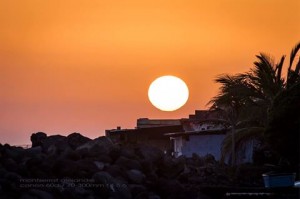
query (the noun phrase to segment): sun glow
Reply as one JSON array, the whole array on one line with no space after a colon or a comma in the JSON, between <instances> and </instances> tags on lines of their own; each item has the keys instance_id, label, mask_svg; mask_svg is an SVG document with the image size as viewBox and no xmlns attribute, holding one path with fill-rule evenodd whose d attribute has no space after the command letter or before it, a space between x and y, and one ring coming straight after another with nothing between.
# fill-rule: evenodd
<instances>
[{"instance_id":1,"label":"sun glow","mask_svg":"<svg viewBox=\"0 0 300 199\"><path fill-rule=\"evenodd\" d=\"M148 92L148 96L151 103L157 108L163 111L172 111L176 110L180 108L187 102L189 95L189 91L187 86L184 81L177 77L173 76L162 76L153 81L150 86Z\"/></svg>"}]
</instances>

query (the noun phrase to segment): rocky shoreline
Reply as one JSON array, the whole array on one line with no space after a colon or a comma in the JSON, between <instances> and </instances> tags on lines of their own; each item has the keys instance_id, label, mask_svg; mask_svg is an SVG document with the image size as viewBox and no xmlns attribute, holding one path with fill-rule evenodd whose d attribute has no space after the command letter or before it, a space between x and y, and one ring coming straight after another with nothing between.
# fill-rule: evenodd
<instances>
[{"instance_id":1,"label":"rocky shoreline","mask_svg":"<svg viewBox=\"0 0 300 199\"><path fill-rule=\"evenodd\" d=\"M144 199L175 198L193 198L197 199L224 198L224 192L230 188L246 187L255 188L263 187L261 174L267 170L262 167L258 167L251 165L242 165L236 168L229 167L216 161L212 155L201 157L195 155L190 158L182 157L174 158L165 154L157 148L149 146L134 144L123 146L114 144L107 137L100 137L93 140L76 133L65 136L58 135L48 136L41 132L31 135L32 147L27 149L7 145L0 145L0 199L13 198L27 199L34 198L46 199L73 198L79 199L126 198Z\"/></svg>"}]
</instances>

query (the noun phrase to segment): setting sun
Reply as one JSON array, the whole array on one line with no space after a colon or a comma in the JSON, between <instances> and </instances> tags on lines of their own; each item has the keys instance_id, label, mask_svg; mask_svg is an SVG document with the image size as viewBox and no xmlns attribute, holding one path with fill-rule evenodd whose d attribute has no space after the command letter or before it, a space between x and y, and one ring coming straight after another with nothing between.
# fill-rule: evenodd
<instances>
[{"instance_id":1,"label":"setting sun","mask_svg":"<svg viewBox=\"0 0 300 199\"><path fill-rule=\"evenodd\" d=\"M157 108L163 111L173 111L178 109L184 105L187 101L189 96L189 91L187 86L184 81L177 77L173 76L162 76L153 81L150 86L148 92L148 96L151 103Z\"/></svg>"}]
</instances>

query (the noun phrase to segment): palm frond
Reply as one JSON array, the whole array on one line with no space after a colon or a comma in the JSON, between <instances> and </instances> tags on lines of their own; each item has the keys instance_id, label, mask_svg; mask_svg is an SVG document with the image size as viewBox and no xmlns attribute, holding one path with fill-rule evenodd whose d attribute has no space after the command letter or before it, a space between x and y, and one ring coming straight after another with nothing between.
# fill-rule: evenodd
<instances>
[{"instance_id":1,"label":"palm frond","mask_svg":"<svg viewBox=\"0 0 300 199\"><path fill-rule=\"evenodd\" d=\"M300 57L296 65L294 70L292 69L293 63L300 48L300 41L292 50L290 56L290 61L288 69L287 74L286 86L289 88L290 87L294 84L300 81Z\"/></svg>"},{"instance_id":2,"label":"palm frond","mask_svg":"<svg viewBox=\"0 0 300 199\"><path fill-rule=\"evenodd\" d=\"M264 127L248 127L250 128L245 128L237 129L234 134L235 146L235 150L237 154L238 150L244 146L251 141L257 139L261 139L263 135L263 133L265 129ZM228 157L232 155L232 134L230 133L228 134L227 134L223 141L222 145L221 154L221 161L224 162L224 160Z\"/></svg>"},{"instance_id":3,"label":"palm frond","mask_svg":"<svg viewBox=\"0 0 300 199\"><path fill-rule=\"evenodd\" d=\"M256 56L258 59L258 61L254 62L254 67L251 71L250 76L252 76L252 82L255 86L261 90L261 92L269 98L273 98L281 87L281 84L277 84L276 77L276 66L274 66L273 60L267 55L262 53L261 54Z\"/></svg>"},{"instance_id":4,"label":"palm frond","mask_svg":"<svg viewBox=\"0 0 300 199\"><path fill-rule=\"evenodd\" d=\"M300 56L298 62L296 65L295 69L295 73L299 75L300 77Z\"/></svg>"},{"instance_id":5,"label":"palm frond","mask_svg":"<svg viewBox=\"0 0 300 199\"><path fill-rule=\"evenodd\" d=\"M300 41L299 44L298 42L292 50L290 54L290 61L288 71L290 71L293 64L293 62L298 51L299 51L300 47Z\"/></svg>"},{"instance_id":6,"label":"palm frond","mask_svg":"<svg viewBox=\"0 0 300 199\"><path fill-rule=\"evenodd\" d=\"M249 128L245 128L237 129L235 134L236 148L237 149L241 147L246 144L249 140L260 139L262 138L263 134L263 133L265 129L264 127L247 127Z\"/></svg>"},{"instance_id":7,"label":"palm frond","mask_svg":"<svg viewBox=\"0 0 300 199\"><path fill-rule=\"evenodd\" d=\"M285 56L282 56L280 61L276 66L276 71L275 69L276 76L276 80L278 83L281 82L283 83L282 76L282 69L285 58Z\"/></svg>"}]
</instances>

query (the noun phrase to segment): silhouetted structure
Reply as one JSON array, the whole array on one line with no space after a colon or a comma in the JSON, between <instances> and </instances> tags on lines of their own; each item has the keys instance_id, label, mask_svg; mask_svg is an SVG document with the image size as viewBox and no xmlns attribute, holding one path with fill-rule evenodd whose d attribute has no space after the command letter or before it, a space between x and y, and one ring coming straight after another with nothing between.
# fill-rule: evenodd
<instances>
[{"instance_id":1,"label":"silhouetted structure","mask_svg":"<svg viewBox=\"0 0 300 199\"><path fill-rule=\"evenodd\" d=\"M212 110L195 110L195 114L190 114L189 116L189 120L196 120L201 121L216 120L224 119L224 113L222 111Z\"/></svg>"},{"instance_id":2,"label":"silhouetted structure","mask_svg":"<svg viewBox=\"0 0 300 199\"><path fill-rule=\"evenodd\" d=\"M230 123L227 122L222 112L218 111L204 110L196 110L194 114L189 115L189 118L185 119L153 119L143 118L137 119L137 127L134 129L121 129L121 127L116 127L118 129L106 130L106 136L110 138L114 143L118 143L122 145L133 144L147 144L158 148L166 152L171 152L176 158L183 154L187 157L191 157L193 153L203 156L210 154L214 156L216 160L220 160L221 156L221 150L222 144L227 133L230 132ZM252 162L253 144L251 144L244 147L244 149L238 153L237 163Z\"/></svg>"},{"instance_id":3,"label":"silhouetted structure","mask_svg":"<svg viewBox=\"0 0 300 199\"><path fill-rule=\"evenodd\" d=\"M153 146L158 148L166 152L171 151L172 147L169 138L170 137L164 136L164 134L172 132L182 132L183 130L182 125L173 125L171 126L156 126L140 128L132 129L123 129L119 128L111 130L106 130L106 136L110 138L114 143L118 143L122 145L131 144L144 144Z\"/></svg>"},{"instance_id":4,"label":"silhouetted structure","mask_svg":"<svg viewBox=\"0 0 300 199\"><path fill-rule=\"evenodd\" d=\"M143 118L139 118L141 119L137 119L137 128L147 128L151 127L166 126L181 125L181 123L180 119L153 119Z\"/></svg>"}]
</instances>

